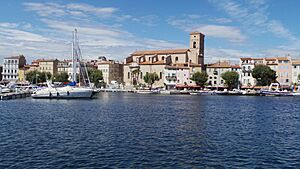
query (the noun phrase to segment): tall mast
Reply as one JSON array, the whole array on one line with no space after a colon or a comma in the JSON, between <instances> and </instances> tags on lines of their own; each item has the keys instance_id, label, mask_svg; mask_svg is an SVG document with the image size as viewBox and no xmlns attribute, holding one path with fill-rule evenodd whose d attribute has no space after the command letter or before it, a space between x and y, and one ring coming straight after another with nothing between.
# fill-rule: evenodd
<instances>
[{"instance_id":1,"label":"tall mast","mask_svg":"<svg viewBox=\"0 0 300 169\"><path fill-rule=\"evenodd\" d=\"M75 49L74 50L75 40L75 35L77 30L75 29L74 33L73 31L72 34L72 40L73 38L72 45L72 82L76 82L76 65L77 63L74 51Z\"/></svg>"}]
</instances>

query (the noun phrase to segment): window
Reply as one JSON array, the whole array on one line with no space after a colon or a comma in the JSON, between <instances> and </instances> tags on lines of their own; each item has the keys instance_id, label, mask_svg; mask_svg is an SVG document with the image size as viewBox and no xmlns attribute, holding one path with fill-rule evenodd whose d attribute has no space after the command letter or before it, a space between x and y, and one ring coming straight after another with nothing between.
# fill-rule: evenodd
<instances>
[{"instance_id":1,"label":"window","mask_svg":"<svg viewBox=\"0 0 300 169\"><path fill-rule=\"evenodd\" d=\"M193 48L196 48L196 42L193 42Z\"/></svg>"},{"instance_id":2,"label":"window","mask_svg":"<svg viewBox=\"0 0 300 169\"><path fill-rule=\"evenodd\" d=\"M162 79L162 72L160 72L160 79Z\"/></svg>"},{"instance_id":3,"label":"window","mask_svg":"<svg viewBox=\"0 0 300 169\"><path fill-rule=\"evenodd\" d=\"M164 57L164 56L162 56L162 60L166 59Z\"/></svg>"},{"instance_id":4,"label":"window","mask_svg":"<svg viewBox=\"0 0 300 169\"><path fill-rule=\"evenodd\" d=\"M143 76L143 73L141 71L140 73L140 77L142 80Z\"/></svg>"},{"instance_id":5,"label":"window","mask_svg":"<svg viewBox=\"0 0 300 169\"><path fill-rule=\"evenodd\" d=\"M289 81L289 79L286 79L286 83L290 82Z\"/></svg>"},{"instance_id":6,"label":"window","mask_svg":"<svg viewBox=\"0 0 300 169\"><path fill-rule=\"evenodd\" d=\"M175 61L178 61L178 57L175 57Z\"/></svg>"},{"instance_id":7,"label":"window","mask_svg":"<svg viewBox=\"0 0 300 169\"><path fill-rule=\"evenodd\" d=\"M251 73L248 73L248 76L251 76Z\"/></svg>"},{"instance_id":8,"label":"window","mask_svg":"<svg viewBox=\"0 0 300 169\"><path fill-rule=\"evenodd\" d=\"M216 80L215 82L214 80L214 84L217 84Z\"/></svg>"},{"instance_id":9,"label":"window","mask_svg":"<svg viewBox=\"0 0 300 169\"><path fill-rule=\"evenodd\" d=\"M130 79L130 72L128 72L128 79Z\"/></svg>"}]
</instances>

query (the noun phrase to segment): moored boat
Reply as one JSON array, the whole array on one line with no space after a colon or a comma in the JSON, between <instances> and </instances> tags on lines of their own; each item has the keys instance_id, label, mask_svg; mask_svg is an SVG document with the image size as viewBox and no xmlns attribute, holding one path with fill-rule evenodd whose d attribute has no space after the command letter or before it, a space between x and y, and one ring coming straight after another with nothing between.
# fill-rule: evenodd
<instances>
[{"instance_id":1,"label":"moored boat","mask_svg":"<svg viewBox=\"0 0 300 169\"><path fill-rule=\"evenodd\" d=\"M68 85L70 86L58 87L52 86L48 80L47 83L47 87L40 90L36 91L32 94L32 98L39 99L39 98L58 99L65 99L86 98L92 98L94 91L91 87L91 85L86 66L82 61L82 57L77 35L77 30L75 29L73 33L72 52L72 82ZM79 83L82 85L78 86L76 85L77 77L77 71L79 67Z\"/></svg>"}]
</instances>

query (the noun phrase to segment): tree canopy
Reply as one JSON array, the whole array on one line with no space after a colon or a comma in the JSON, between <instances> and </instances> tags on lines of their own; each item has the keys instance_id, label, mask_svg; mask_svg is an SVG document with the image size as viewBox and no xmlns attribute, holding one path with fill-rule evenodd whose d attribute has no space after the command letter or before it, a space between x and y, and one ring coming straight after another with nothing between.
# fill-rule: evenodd
<instances>
[{"instance_id":1,"label":"tree canopy","mask_svg":"<svg viewBox=\"0 0 300 169\"><path fill-rule=\"evenodd\" d=\"M62 73L58 73L54 76L53 81L56 82L69 82L69 78L68 80L69 77L67 72L60 72Z\"/></svg>"},{"instance_id":2,"label":"tree canopy","mask_svg":"<svg viewBox=\"0 0 300 169\"><path fill-rule=\"evenodd\" d=\"M154 72L155 73L146 73L146 74L143 78L145 82L146 83L152 87L152 86L154 83L154 82L159 80L159 79L158 75Z\"/></svg>"},{"instance_id":3,"label":"tree canopy","mask_svg":"<svg viewBox=\"0 0 300 169\"><path fill-rule=\"evenodd\" d=\"M239 74L237 72L233 71L228 71L224 73L223 72L221 76L222 78L225 82L226 86L230 89L232 89L238 86Z\"/></svg>"},{"instance_id":4,"label":"tree canopy","mask_svg":"<svg viewBox=\"0 0 300 169\"><path fill-rule=\"evenodd\" d=\"M46 82L47 79L51 79L52 76L51 73L47 72L40 72L36 70L32 71L28 71L30 72L26 73L26 80L33 84L41 83Z\"/></svg>"},{"instance_id":5,"label":"tree canopy","mask_svg":"<svg viewBox=\"0 0 300 169\"><path fill-rule=\"evenodd\" d=\"M276 72L269 67L265 65L259 65L255 67L252 71L252 75L257 81L257 85L261 86L265 86L269 85L274 82L276 82L276 77L277 79Z\"/></svg>"},{"instance_id":6,"label":"tree canopy","mask_svg":"<svg viewBox=\"0 0 300 169\"><path fill-rule=\"evenodd\" d=\"M207 82L208 78L208 76L206 72L201 72L197 71L199 72L194 73L190 79L192 80L198 85L202 87L203 87L206 82Z\"/></svg>"},{"instance_id":7,"label":"tree canopy","mask_svg":"<svg viewBox=\"0 0 300 169\"><path fill-rule=\"evenodd\" d=\"M103 81L103 74L101 70L95 69L88 69L88 72L89 78L92 84L93 83L94 83L96 87L101 81L102 79ZM109 83L108 81L107 83Z\"/></svg>"}]
</instances>

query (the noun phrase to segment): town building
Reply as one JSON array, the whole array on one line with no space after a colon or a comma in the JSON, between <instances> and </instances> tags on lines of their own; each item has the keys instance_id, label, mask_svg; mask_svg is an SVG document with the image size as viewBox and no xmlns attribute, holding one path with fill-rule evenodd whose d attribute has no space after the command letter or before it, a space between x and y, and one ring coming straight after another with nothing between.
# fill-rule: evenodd
<instances>
[{"instance_id":1,"label":"town building","mask_svg":"<svg viewBox=\"0 0 300 169\"><path fill-rule=\"evenodd\" d=\"M261 64L269 66L270 68L276 72L277 77L277 81L281 86L286 87L290 86L291 85L293 80L292 69L292 65L291 58L287 57L275 57L273 58L241 58L240 61L240 65L242 69L241 80L242 86L245 87L254 87L256 84L256 79L252 77L252 71L256 66Z\"/></svg>"},{"instance_id":2,"label":"town building","mask_svg":"<svg viewBox=\"0 0 300 169\"><path fill-rule=\"evenodd\" d=\"M236 65L231 65L229 62L225 61L219 61L219 62L207 65L206 70L206 71L208 75L208 87L217 88L226 88L225 81L222 77L222 74L228 71L234 71L238 73L239 74L239 78L238 81L242 80L241 79L241 70L240 66ZM238 83L240 83L239 81Z\"/></svg>"},{"instance_id":3,"label":"town building","mask_svg":"<svg viewBox=\"0 0 300 169\"><path fill-rule=\"evenodd\" d=\"M190 69L189 67L181 66L165 66L164 71L165 78L163 76L165 88L168 90L185 87L186 86L191 86L195 85L195 81L194 83L190 78L191 77L190 73Z\"/></svg>"},{"instance_id":4,"label":"town building","mask_svg":"<svg viewBox=\"0 0 300 169\"><path fill-rule=\"evenodd\" d=\"M40 59L42 60L37 60L39 63L39 70L40 72L51 73L51 75L55 75L58 71L58 62L60 62L56 59Z\"/></svg>"},{"instance_id":5,"label":"town building","mask_svg":"<svg viewBox=\"0 0 300 169\"><path fill-rule=\"evenodd\" d=\"M16 56L8 57L4 58L3 65L2 76L2 80L11 81L17 81L18 79L18 73L20 69L26 65L26 60L24 56L22 55L18 56Z\"/></svg>"},{"instance_id":6,"label":"town building","mask_svg":"<svg viewBox=\"0 0 300 169\"><path fill-rule=\"evenodd\" d=\"M292 83L292 66L291 59L287 57L278 57L280 58L276 58L278 63L277 76L278 74L277 81L281 84L279 85L286 86L290 86Z\"/></svg>"},{"instance_id":7,"label":"town building","mask_svg":"<svg viewBox=\"0 0 300 169\"><path fill-rule=\"evenodd\" d=\"M102 71L103 79L103 81L107 84L111 84L112 81L115 81L122 85L123 81L123 64L113 60L108 60L106 61L102 60L104 61L97 62L97 69L101 71Z\"/></svg>"},{"instance_id":8,"label":"town building","mask_svg":"<svg viewBox=\"0 0 300 169\"><path fill-rule=\"evenodd\" d=\"M254 58L240 58L241 75L241 86L244 87L254 87L256 85L256 81L255 78L252 77L252 70L255 66L255 61L256 63L260 63L262 62L258 59L256 62Z\"/></svg>"},{"instance_id":9,"label":"town building","mask_svg":"<svg viewBox=\"0 0 300 169\"><path fill-rule=\"evenodd\" d=\"M299 80L300 72L300 60L292 60L292 82L293 84L297 83L298 85L300 78Z\"/></svg>"},{"instance_id":10,"label":"town building","mask_svg":"<svg viewBox=\"0 0 300 169\"><path fill-rule=\"evenodd\" d=\"M177 66L179 70L181 67L188 68L190 72L189 75L190 76L197 71L200 71L204 69L204 34L197 32L192 32L190 35L190 48L186 49L160 50L155 50L137 51L133 53L125 59L124 66L124 80L125 86L132 86L140 84L146 84L143 78L147 73L155 73L159 76L159 80L152 85L155 87L167 87L166 80L168 83L169 79L167 79L169 71L169 66Z\"/></svg>"},{"instance_id":11,"label":"town building","mask_svg":"<svg viewBox=\"0 0 300 169\"><path fill-rule=\"evenodd\" d=\"M25 66L19 69L18 74L18 81L21 82L25 82L26 80L26 74L28 73L30 69L30 65L25 65Z\"/></svg>"}]
</instances>

